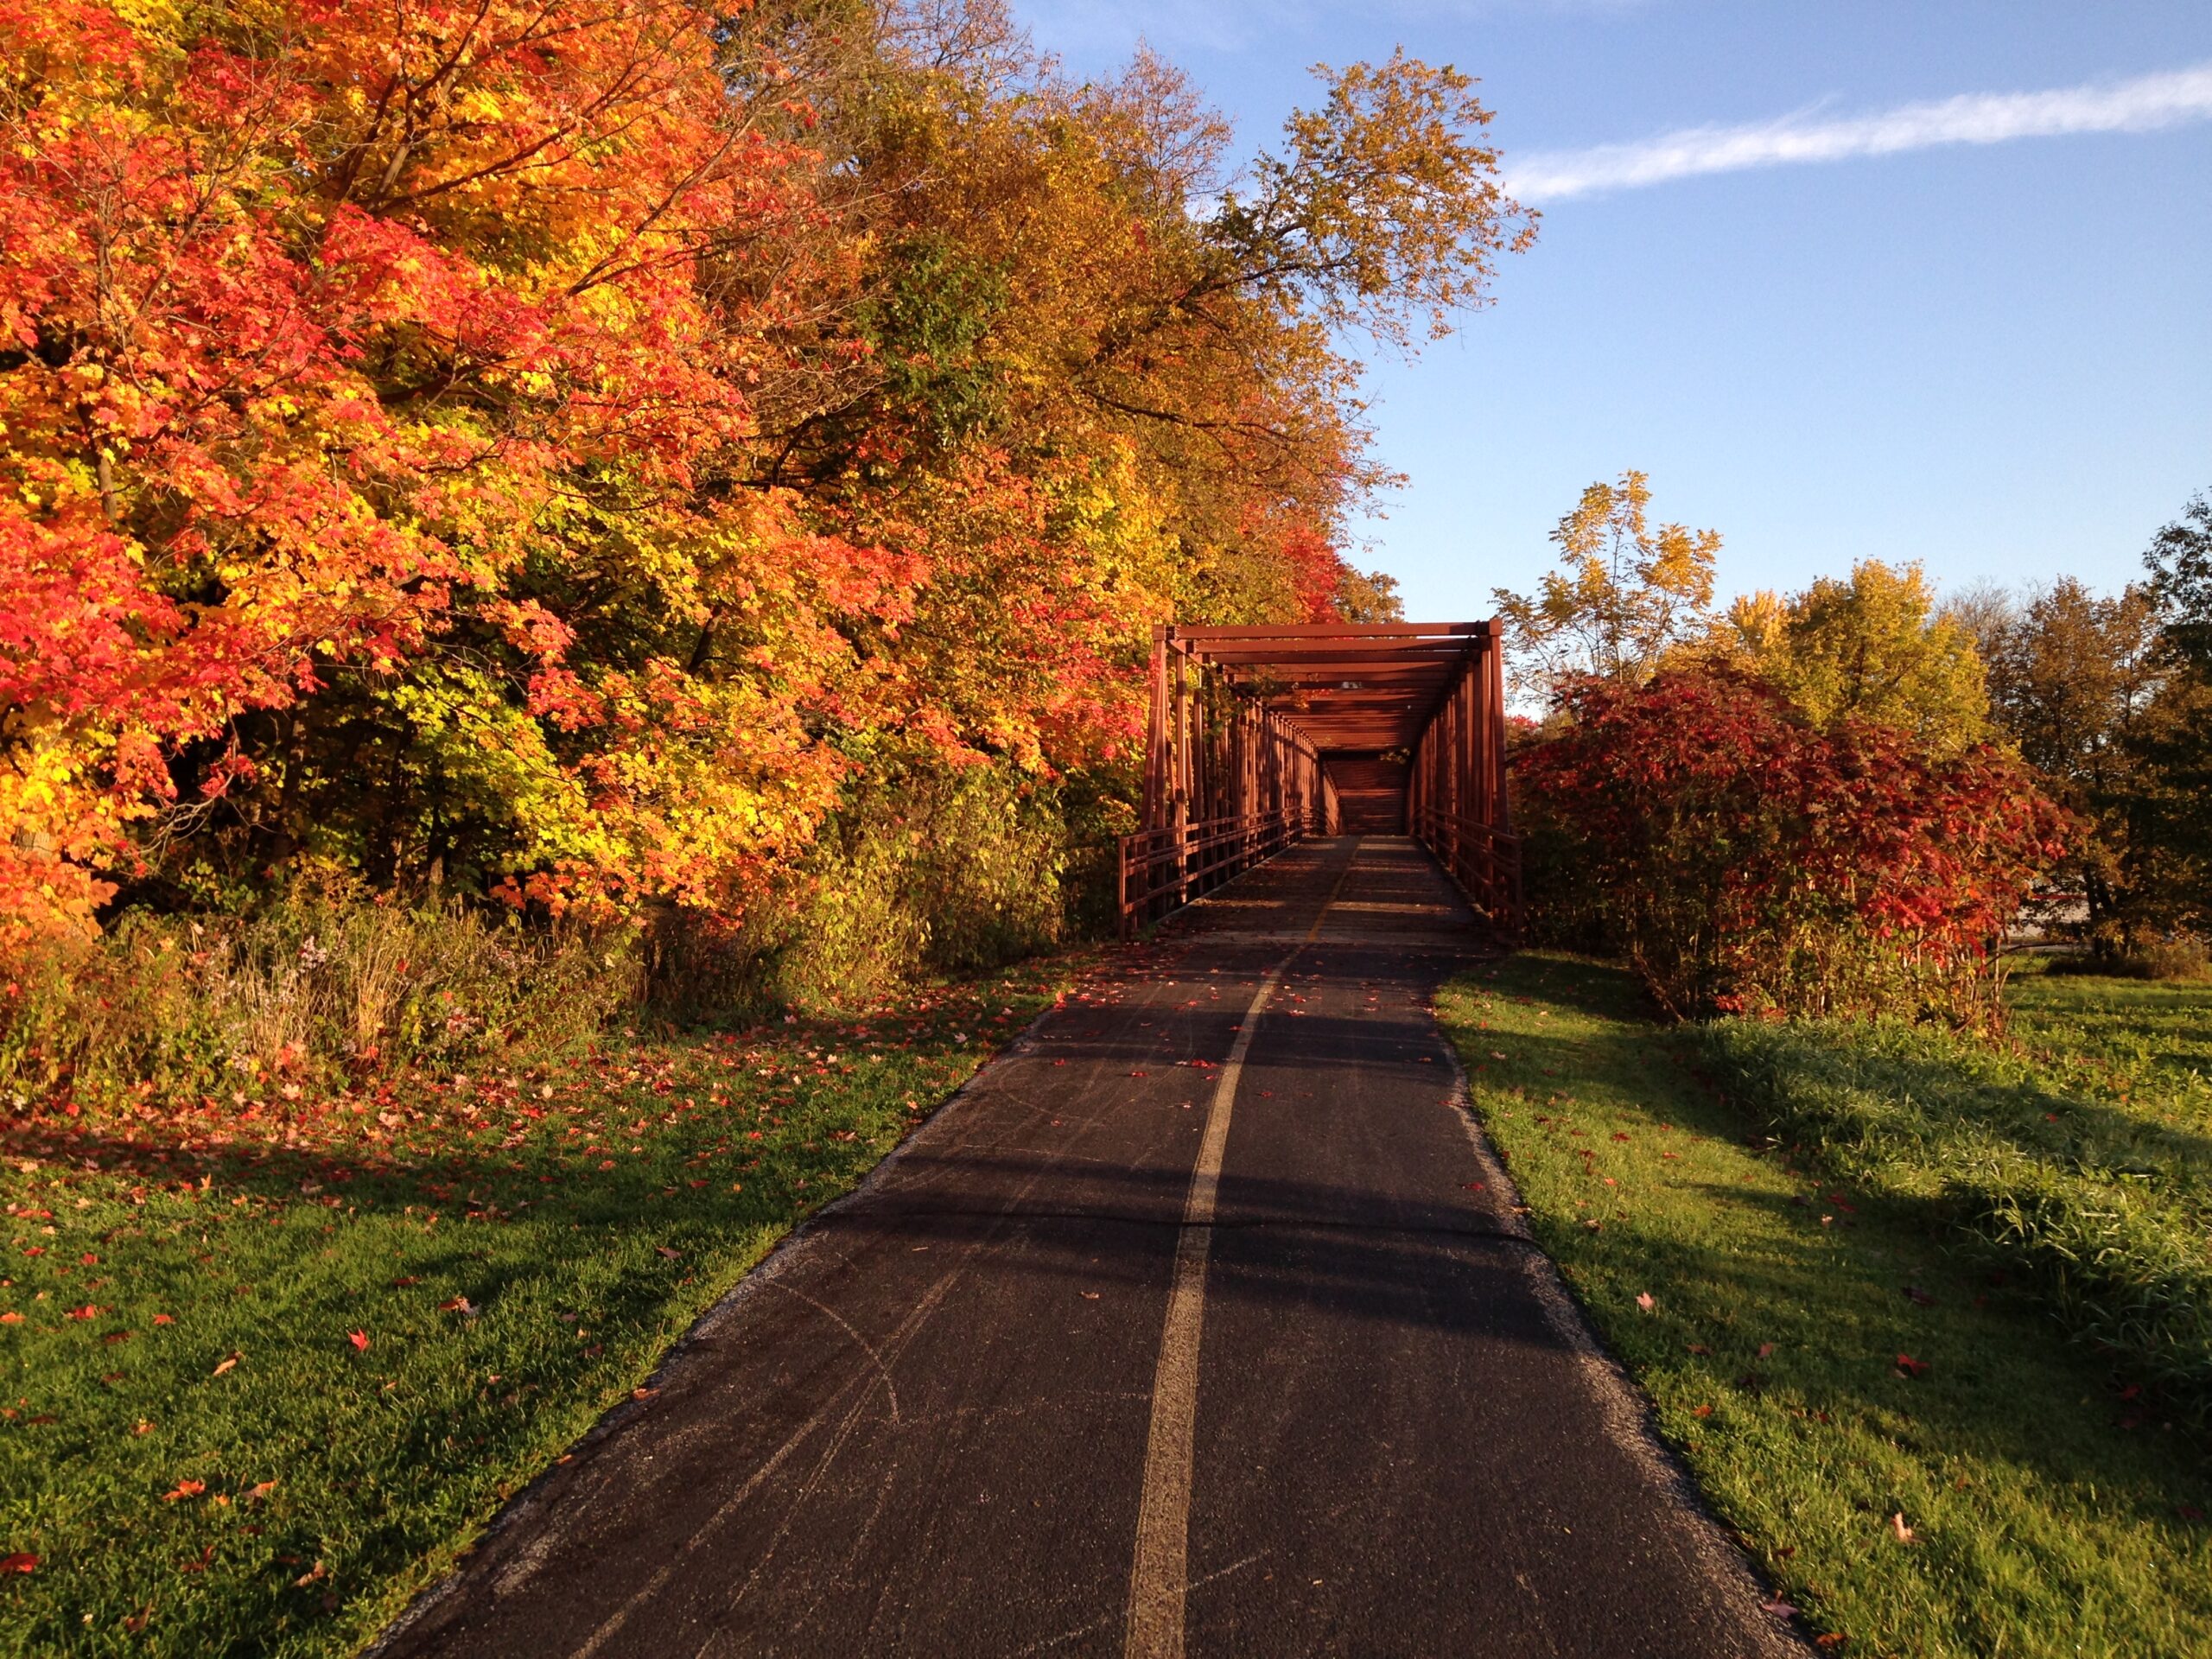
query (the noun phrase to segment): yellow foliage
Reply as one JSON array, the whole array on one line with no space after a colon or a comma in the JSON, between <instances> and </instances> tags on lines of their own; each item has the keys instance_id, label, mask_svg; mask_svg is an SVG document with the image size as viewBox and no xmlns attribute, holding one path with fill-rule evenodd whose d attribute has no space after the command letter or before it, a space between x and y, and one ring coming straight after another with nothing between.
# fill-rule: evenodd
<instances>
[{"instance_id":1,"label":"yellow foliage","mask_svg":"<svg viewBox=\"0 0 2212 1659\"><path fill-rule=\"evenodd\" d=\"M1848 581L1823 577L1780 607L1766 594L1739 603L1729 620L1749 664L1789 695L1811 720L1826 727L1851 717L1907 731L1939 749L1960 749L1988 735L1989 715L1984 667L1968 631L1941 614L1921 567L1866 560L1856 564Z\"/></svg>"}]
</instances>

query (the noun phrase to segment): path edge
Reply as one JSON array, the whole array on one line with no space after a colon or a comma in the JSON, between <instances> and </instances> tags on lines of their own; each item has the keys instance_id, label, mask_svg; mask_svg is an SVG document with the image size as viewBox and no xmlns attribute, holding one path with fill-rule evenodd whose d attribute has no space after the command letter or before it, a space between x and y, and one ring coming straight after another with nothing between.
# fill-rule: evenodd
<instances>
[{"instance_id":1,"label":"path edge","mask_svg":"<svg viewBox=\"0 0 2212 1659\"><path fill-rule=\"evenodd\" d=\"M848 1191L796 1223L727 1291L706 1308L664 1352L640 1386L657 1393L667 1376L740 1313L760 1285L779 1276L821 1224L869 1193L910 1151L936 1136L938 1125L962 1101L1001 1067L1030 1053L1040 1027L1065 1008L1065 995L1043 1008L942 1100ZM634 1398L619 1401L503 1504L435 1580L420 1590L358 1653L358 1659L386 1659L400 1641L445 1605L459 1591L473 1558L517 1526L532 1519L556 1496L549 1490L569 1465L597 1449L646 1410L649 1402Z\"/></svg>"},{"instance_id":2,"label":"path edge","mask_svg":"<svg viewBox=\"0 0 2212 1659\"><path fill-rule=\"evenodd\" d=\"M1760 1572L1743 1540L1712 1511L1688 1464L1661 1434L1654 1402L1609 1349L1560 1268L1529 1226L1520 1190L1487 1135L1473 1099L1471 1079L1450 1031L1431 1009L1452 1071L1448 1105L1454 1110L1484 1176L1505 1208L1504 1224L1531 1248L1517 1253L1526 1281L1550 1325L1572 1355L1607 1434L1624 1451L1658 1502L1672 1511L1691 1554L1728 1598L1739 1601L1757 1650L1772 1659L1811 1659L1819 1652L1794 1617L1778 1618L1764 1608L1778 1594Z\"/></svg>"}]
</instances>

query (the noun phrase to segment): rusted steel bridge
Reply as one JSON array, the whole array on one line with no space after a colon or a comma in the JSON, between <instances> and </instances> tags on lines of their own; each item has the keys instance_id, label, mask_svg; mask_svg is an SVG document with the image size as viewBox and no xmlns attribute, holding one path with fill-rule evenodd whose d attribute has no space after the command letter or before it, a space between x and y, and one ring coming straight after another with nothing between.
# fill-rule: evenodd
<instances>
[{"instance_id":1,"label":"rusted steel bridge","mask_svg":"<svg viewBox=\"0 0 2212 1659\"><path fill-rule=\"evenodd\" d=\"M1158 628L1154 642L1141 830L1120 842L1120 919L1124 936L1223 884L1305 836L1411 835L1422 842L1497 928L1511 934L1521 922L1520 844L1510 830L1506 777L1501 622Z\"/></svg>"}]
</instances>

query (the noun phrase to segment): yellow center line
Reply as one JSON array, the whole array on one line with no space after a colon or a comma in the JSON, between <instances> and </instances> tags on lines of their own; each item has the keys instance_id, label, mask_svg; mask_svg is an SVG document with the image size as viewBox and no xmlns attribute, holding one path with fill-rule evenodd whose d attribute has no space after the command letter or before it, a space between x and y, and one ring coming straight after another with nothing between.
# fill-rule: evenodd
<instances>
[{"instance_id":1,"label":"yellow center line","mask_svg":"<svg viewBox=\"0 0 2212 1659\"><path fill-rule=\"evenodd\" d=\"M1198 1362L1205 1311L1205 1286L1219 1181L1238 1082L1260 1018L1298 951L1313 944L1360 855L1357 841L1301 944L1269 970L1248 1008L1213 1091L1181 1224L1156 1369L1130 1584L1124 1650L1125 1659L1180 1659L1185 1651L1185 1598L1188 1583L1188 1540Z\"/></svg>"}]
</instances>

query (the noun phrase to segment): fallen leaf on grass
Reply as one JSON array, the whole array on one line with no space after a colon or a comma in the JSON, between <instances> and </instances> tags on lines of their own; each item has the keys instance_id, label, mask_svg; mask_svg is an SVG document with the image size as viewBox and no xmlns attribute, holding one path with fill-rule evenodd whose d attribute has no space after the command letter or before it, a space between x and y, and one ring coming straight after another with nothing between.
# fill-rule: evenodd
<instances>
[{"instance_id":1,"label":"fallen leaf on grass","mask_svg":"<svg viewBox=\"0 0 2212 1659\"><path fill-rule=\"evenodd\" d=\"M327 1577L325 1563L318 1559L309 1572L301 1576L294 1581L295 1587L306 1587Z\"/></svg>"},{"instance_id":2,"label":"fallen leaf on grass","mask_svg":"<svg viewBox=\"0 0 2212 1659\"><path fill-rule=\"evenodd\" d=\"M250 1503L264 1500L277 1484L276 1480L271 1479L257 1483L248 1488L242 1495L242 1501Z\"/></svg>"},{"instance_id":3,"label":"fallen leaf on grass","mask_svg":"<svg viewBox=\"0 0 2212 1659\"><path fill-rule=\"evenodd\" d=\"M1815 1645L1823 1648L1836 1648L1843 1645L1850 1639L1845 1634L1838 1632L1828 1632L1815 1638Z\"/></svg>"},{"instance_id":4,"label":"fallen leaf on grass","mask_svg":"<svg viewBox=\"0 0 2212 1659\"><path fill-rule=\"evenodd\" d=\"M348 1340L358 1351L366 1351L372 1345L371 1339L365 1331L357 1330L348 1333Z\"/></svg>"},{"instance_id":5,"label":"fallen leaf on grass","mask_svg":"<svg viewBox=\"0 0 2212 1659\"><path fill-rule=\"evenodd\" d=\"M1899 1542L1910 1544L1915 1541L1915 1531L1904 1520L1902 1511L1894 1513L1891 1521L1891 1528L1894 1535Z\"/></svg>"},{"instance_id":6,"label":"fallen leaf on grass","mask_svg":"<svg viewBox=\"0 0 2212 1659\"><path fill-rule=\"evenodd\" d=\"M234 1351L220 1361L213 1369L210 1376L219 1376L233 1368L239 1363L242 1358L242 1353Z\"/></svg>"},{"instance_id":7,"label":"fallen leaf on grass","mask_svg":"<svg viewBox=\"0 0 2212 1659\"><path fill-rule=\"evenodd\" d=\"M35 1572L39 1564L40 1558L30 1553L16 1552L0 1557L0 1573L18 1573L28 1574Z\"/></svg>"},{"instance_id":8,"label":"fallen leaf on grass","mask_svg":"<svg viewBox=\"0 0 2212 1659\"><path fill-rule=\"evenodd\" d=\"M1769 1357L1775 1351L1775 1344L1770 1341L1760 1344L1756 1354L1756 1358L1763 1360Z\"/></svg>"},{"instance_id":9,"label":"fallen leaf on grass","mask_svg":"<svg viewBox=\"0 0 2212 1659\"><path fill-rule=\"evenodd\" d=\"M175 1489L163 1495L163 1502L174 1502L199 1496L206 1491L205 1483L198 1480L181 1480Z\"/></svg>"},{"instance_id":10,"label":"fallen leaf on grass","mask_svg":"<svg viewBox=\"0 0 2212 1659\"><path fill-rule=\"evenodd\" d=\"M153 1316L152 1323L156 1325L171 1325L175 1322L173 1316L167 1313L157 1313Z\"/></svg>"},{"instance_id":11,"label":"fallen leaf on grass","mask_svg":"<svg viewBox=\"0 0 2212 1659\"><path fill-rule=\"evenodd\" d=\"M1898 1376L1909 1378L1918 1378L1925 1376L1930 1369L1929 1363L1919 1360L1908 1354L1900 1353L1897 1357L1895 1370Z\"/></svg>"},{"instance_id":12,"label":"fallen leaf on grass","mask_svg":"<svg viewBox=\"0 0 2212 1659\"><path fill-rule=\"evenodd\" d=\"M1656 1300L1649 1292L1643 1292L1638 1294L1636 1300L1638 1306L1646 1313L1653 1311L1656 1306Z\"/></svg>"}]
</instances>

